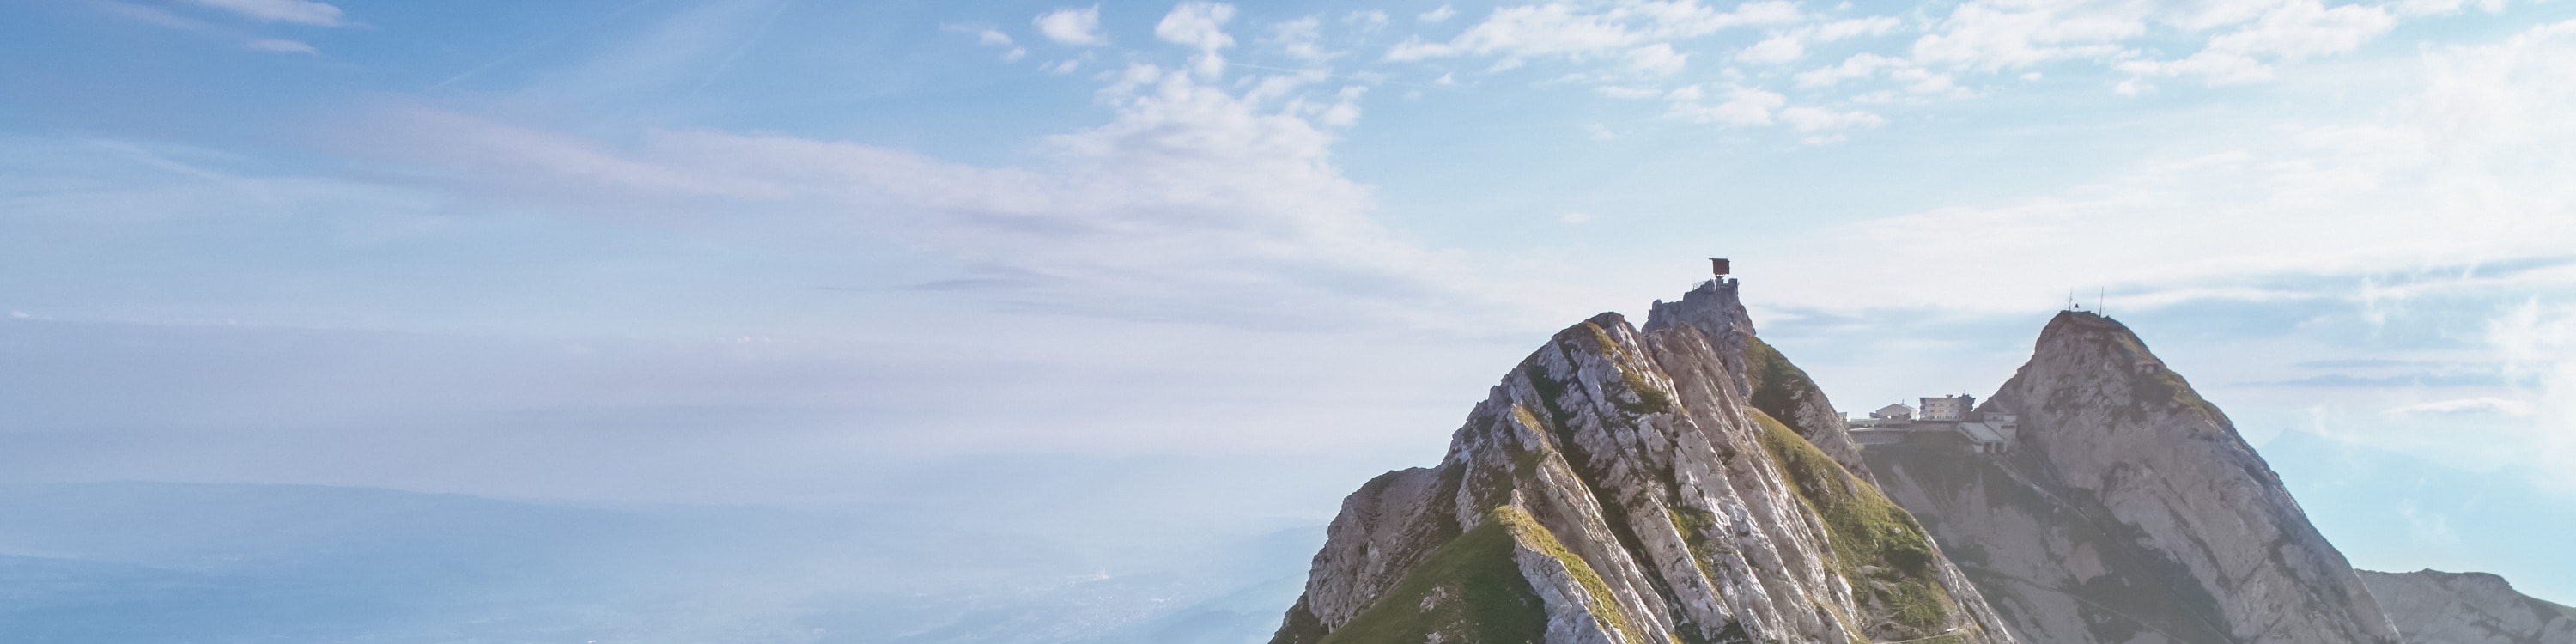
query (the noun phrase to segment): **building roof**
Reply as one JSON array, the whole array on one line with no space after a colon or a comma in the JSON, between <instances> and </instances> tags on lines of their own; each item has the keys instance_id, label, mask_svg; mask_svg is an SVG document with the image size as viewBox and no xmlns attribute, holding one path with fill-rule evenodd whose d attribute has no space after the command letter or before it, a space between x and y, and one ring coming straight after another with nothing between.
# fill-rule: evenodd
<instances>
[{"instance_id":1,"label":"building roof","mask_svg":"<svg viewBox=\"0 0 2576 644\"><path fill-rule=\"evenodd\" d=\"M1913 408L1900 404L1892 404L1876 410L1875 414L1886 416L1894 415L1901 413L1910 415L1914 411Z\"/></svg>"},{"instance_id":2,"label":"building roof","mask_svg":"<svg viewBox=\"0 0 2576 644\"><path fill-rule=\"evenodd\" d=\"M2004 442L2003 436L1994 428L1980 422L1968 422L1958 424L1958 430L1976 443L1999 443Z\"/></svg>"}]
</instances>

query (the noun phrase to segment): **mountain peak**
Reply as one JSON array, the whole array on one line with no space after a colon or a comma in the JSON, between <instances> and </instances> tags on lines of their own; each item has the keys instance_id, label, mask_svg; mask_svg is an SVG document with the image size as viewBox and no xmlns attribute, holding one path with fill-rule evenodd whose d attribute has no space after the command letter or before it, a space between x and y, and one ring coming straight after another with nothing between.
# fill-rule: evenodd
<instances>
[{"instance_id":1,"label":"mountain peak","mask_svg":"<svg viewBox=\"0 0 2576 644\"><path fill-rule=\"evenodd\" d=\"M1968 558L1970 573L1986 579L1991 599L2016 609L2015 633L2034 641L2080 644L2127 642L2150 630L2169 640L2333 644L2398 642L2398 635L2342 555L2316 531L2281 482L2217 407L2204 399L2125 325L2096 313L2065 310L2045 325L2030 360L1990 399L1990 410L2013 413L2019 424L2020 447L1999 458L1898 445L1867 456L1897 500L1925 518L1945 544L1981 543L1985 556Z\"/></svg>"},{"instance_id":2,"label":"mountain peak","mask_svg":"<svg viewBox=\"0 0 2576 644\"><path fill-rule=\"evenodd\" d=\"M2034 355L2034 362L2059 354L2071 352L2097 352L2122 359L2123 364L2153 364L2161 368L2162 364L2131 329L2114 319L2093 312L2069 310L2060 312L2042 329Z\"/></svg>"},{"instance_id":3,"label":"mountain peak","mask_svg":"<svg viewBox=\"0 0 2576 644\"><path fill-rule=\"evenodd\" d=\"M1760 357L1768 377L1744 374L1750 331L1730 281L1710 282L1673 304L1659 303L1645 332L1606 312L1559 331L1501 379L1453 436L1449 452L1438 467L1391 472L1349 496L1313 563L1306 589L1273 639L1275 644L1361 644L1447 641L1618 644L1904 641L2005 644L2015 641L1996 614L1913 520L1868 482L1752 402L1755 379L1779 385L1762 389L1780 415L1830 408L1799 371L1772 351ZM1835 417L1829 435L1849 441Z\"/></svg>"}]
</instances>

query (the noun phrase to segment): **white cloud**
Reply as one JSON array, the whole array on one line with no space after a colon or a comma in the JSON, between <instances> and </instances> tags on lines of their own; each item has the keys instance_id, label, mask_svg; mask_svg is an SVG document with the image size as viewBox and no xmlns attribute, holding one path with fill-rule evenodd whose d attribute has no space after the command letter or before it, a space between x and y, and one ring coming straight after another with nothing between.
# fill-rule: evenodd
<instances>
[{"instance_id":1,"label":"white cloud","mask_svg":"<svg viewBox=\"0 0 2576 644\"><path fill-rule=\"evenodd\" d=\"M1024 167L978 167L865 144L699 130L643 132L627 146L523 128L444 111L412 110L393 115L394 131L359 137L407 161L451 169L487 191L566 208L596 209L621 216L723 212L801 213L875 239L898 240L956 265L1037 284L1010 296L1061 307L1196 319L1248 314L1330 322L1332 315L1400 324L1453 325L1458 306L1497 311L1456 256L1404 242L1372 218L1372 190L1342 175L1330 160L1334 131L1358 120L1366 86L1315 87L1324 76L1262 77L1235 90L1205 82L1190 71L1135 64L1118 72L1099 95L1115 117L1097 127L1042 139L1043 163Z\"/></svg>"},{"instance_id":2,"label":"white cloud","mask_svg":"<svg viewBox=\"0 0 2576 644\"><path fill-rule=\"evenodd\" d=\"M1582 224L1595 220L1594 216L1583 212L1575 211L1565 213L1559 218L1563 223L1570 224Z\"/></svg>"},{"instance_id":3,"label":"white cloud","mask_svg":"<svg viewBox=\"0 0 2576 644\"><path fill-rule=\"evenodd\" d=\"M1611 85L1601 85L1594 88L1598 92L1608 97L1628 100L1649 99L1663 96L1668 92L1651 87L1642 87Z\"/></svg>"},{"instance_id":4,"label":"white cloud","mask_svg":"<svg viewBox=\"0 0 2576 644\"><path fill-rule=\"evenodd\" d=\"M1838 297L1890 306L1948 306L1897 286L1855 294L1849 287L1884 278L1878 267L1940 263L1975 291L1960 300L2012 302L2016 294L2045 293L2073 284L2147 284L2163 290L2246 275L2289 272L2340 274L2374 268L2566 255L2565 221L2576 221L2576 143L2576 21L2540 26L2493 45L2428 49L2415 69L2391 68L2389 75L2419 85L2413 97L2359 120L2325 126L2286 117L2280 123L2167 143L2176 152L2128 167L2099 181L2004 204L1943 208L1850 224L1802 241L1874 249L1871 263L1821 257L1782 269L1842 289ZM1771 120L1794 124L1783 102L1772 102ZM1948 248L1987 248L1991 253L1957 254ZM1745 108L1732 122L1758 123ZM2054 267L2045 275L2025 271L2032 264ZM2576 276L2566 276L2561 288L2576 288ZM2070 243L2066 240L2118 240L2113 243Z\"/></svg>"},{"instance_id":5,"label":"white cloud","mask_svg":"<svg viewBox=\"0 0 2576 644\"><path fill-rule=\"evenodd\" d=\"M1390 25L1392 21L1391 16L1382 10L1371 9L1352 12L1344 16L1343 22L1358 31L1365 33L1375 32L1383 29Z\"/></svg>"},{"instance_id":6,"label":"white cloud","mask_svg":"<svg viewBox=\"0 0 2576 644\"><path fill-rule=\"evenodd\" d=\"M1424 23L1440 23L1454 17L1457 13L1451 5L1444 4L1435 9L1418 15L1417 20Z\"/></svg>"},{"instance_id":7,"label":"white cloud","mask_svg":"<svg viewBox=\"0 0 2576 644\"><path fill-rule=\"evenodd\" d=\"M256 39L247 43L246 47L258 51L314 54L319 52L310 45L299 41L279 39Z\"/></svg>"},{"instance_id":8,"label":"white cloud","mask_svg":"<svg viewBox=\"0 0 2576 644\"><path fill-rule=\"evenodd\" d=\"M1234 39L1223 30L1224 26L1235 15L1235 8L1229 4L1190 0L1179 4L1156 25L1155 34L1162 40L1192 47L1198 51L1192 62L1192 69L1204 77L1214 77L1221 74L1226 62L1219 51L1234 44Z\"/></svg>"},{"instance_id":9,"label":"white cloud","mask_svg":"<svg viewBox=\"0 0 2576 644\"><path fill-rule=\"evenodd\" d=\"M1563 2L1497 8L1488 18L1448 41L1435 43L1412 38L1389 49L1387 60L1408 61L1463 55L1494 55L1511 59L1554 56L1580 57L1624 50L1643 44L1706 35L1729 27L1786 24L1803 18L1793 2L1764 0L1738 5L1734 11L1720 12L1690 0L1671 2L1627 3L1596 10Z\"/></svg>"},{"instance_id":10,"label":"white cloud","mask_svg":"<svg viewBox=\"0 0 2576 644\"><path fill-rule=\"evenodd\" d=\"M1025 48L1016 46L1014 39L1007 34L992 28L950 25L948 29L971 32L976 36L979 46L1002 47L1005 51L1001 58L1004 62L1014 62L1024 57L1028 53Z\"/></svg>"},{"instance_id":11,"label":"white cloud","mask_svg":"<svg viewBox=\"0 0 2576 644\"><path fill-rule=\"evenodd\" d=\"M1870 53L1858 53L1835 65L1800 73L1794 78L1799 87L1817 87L1834 85L1844 81L1869 77L1889 68L1905 66L1906 61Z\"/></svg>"},{"instance_id":12,"label":"white cloud","mask_svg":"<svg viewBox=\"0 0 2576 644\"><path fill-rule=\"evenodd\" d=\"M1590 123L1584 128L1589 139L1596 141L1607 141L1616 139L1617 135L1608 127L1599 123Z\"/></svg>"},{"instance_id":13,"label":"white cloud","mask_svg":"<svg viewBox=\"0 0 2576 644\"><path fill-rule=\"evenodd\" d=\"M2186 58L2170 61L2133 61L2121 64L2120 69L2134 74L2164 76L2201 76L2212 84L2246 83L2271 79L2273 69L2262 60L2295 61L2318 55L2347 53L2393 28L2397 20L2385 8L2348 5L2327 8L2318 0L2292 0L2268 9L2256 23L2211 39L2204 49Z\"/></svg>"},{"instance_id":14,"label":"white cloud","mask_svg":"<svg viewBox=\"0 0 2576 644\"><path fill-rule=\"evenodd\" d=\"M1970 91L1957 85L1951 75L1944 73L1936 73L1920 67L1904 67L1891 70L1887 75L1891 80L1905 84L1904 90L1913 94L1931 97L1963 98L1974 94Z\"/></svg>"},{"instance_id":15,"label":"white cloud","mask_svg":"<svg viewBox=\"0 0 2576 644\"><path fill-rule=\"evenodd\" d=\"M1886 120L1877 114L1856 110L1839 112L1820 108L1800 106L1783 109L1778 113L1781 120L1799 132L1808 132L1863 127L1874 127L1885 124Z\"/></svg>"},{"instance_id":16,"label":"white cloud","mask_svg":"<svg viewBox=\"0 0 2576 644\"><path fill-rule=\"evenodd\" d=\"M1692 122L1736 126L1763 126L1773 124L1772 112L1786 104L1786 96L1756 88L1735 88L1728 91L1726 101L1713 106L1696 103L1697 95L1696 91L1670 106L1666 116Z\"/></svg>"},{"instance_id":17,"label":"white cloud","mask_svg":"<svg viewBox=\"0 0 2576 644\"><path fill-rule=\"evenodd\" d=\"M1991 73L2074 59L2104 63L2135 76L2193 76L2218 84L2259 82L2273 77L2273 64L2348 52L2392 29L2399 14L2415 10L2351 4L2328 7L2320 0L2202 0L2168 3L2140 3L2107 1L2033 2L2026 0L1972 0L1957 6L1909 49L1914 64ZM2180 59L2156 60L2142 43L2175 37L2201 43L2196 52ZM2153 88L2142 81L2120 84L2119 93L2136 94Z\"/></svg>"},{"instance_id":18,"label":"white cloud","mask_svg":"<svg viewBox=\"0 0 2576 644\"><path fill-rule=\"evenodd\" d=\"M2410 16L2432 16L2449 15L2459 13L2463 7L2473 6L2488 13L2497 13L2502 11L2506 3L2502 0L2403 0L2395 5L2399 14Z\"/></svg>"},{"instance_id":19,"label":"white cloud","mask_svg":"<svg viewBox=\"0 0 2576 644\"><path fill-rule=\"evenodd\" d=\"M1272 47L1292 57L1309 61L1320 61L1335 57L1320 47L1322 21L1313 15L1299 19L1275 23L1270 26L1271 34L1263 40Z\"/></svg>"},{"instance_id":20,"label":"white cloud","mask_svg":"<svg viewBox=\"0 0 2576 644\"><path fill-rule=\"evenodd\" d=\"M1872 16L1863 18L1840 20L1812 28L1810 37L1819 42L1829 42L1863 36L1879 36L1892 32L1903 24L1895 18L1884 16Z\"/></svg>"},{"instance_id":21,"label":"white cloud","mask_svg":"<svg viewBox=\"0 0 2576 644\"><path fill-rule=\"evenodd\" d=\"M2527 402L2494 397L2470 398L2443 400L2405 405L2387 409L2383 413L2393 415L2444 415L2467 414L2495 414L2513 416L2531 416L2535 406Z\"/></svg>"},{"instance_id":22,"label":"white cloud","mask_svg":"<svg viewBox=\"0 0 2576 644\"><path fill-rule=\"evenodd\" d=\"M1099 25L1099 4L1084 8L1060 8L1036 17L1032 22L1046 38L1059 44L1074 46L1099 46L1108 42Z\"/></svg>"},{"instance_id":23,"label":"white cloud","mask_svg":"<svg viewBox=\"0 0 2576 644\"><path fill-rule=\"evenodd\" d=\"M1953 65L1983 71L2023 67L2064 59L2113 59L2127 50L2121 42L2147 33L2146 10L2143 6L2073 2L2055 3L2031 3L2012 0L1974 0L1957 6L1938 23L1935 31L1918 39L1911 47L1912 58L1920 63Z\"/></svg>"},{"instance_id":24,"label":"white cloud","mask_svg":"<svg viewBox=\"0 0 2576 644\"><path fill-rule=\"evenodd\" d=\"M1687 55L1678 52L1670 45L1662 42L1630 49L1624 57L1629 71L1646 76L1668 76L1683 70L1687 62Z\"/></svg>"},{"instance_id":25,"label":"white cloud","mask_svg":"<svg viewBox=\"0 0 2576 644\"><path fill-rule=\"evenodd\" d=\"M255 19L270 22L282 22L315 26L334 27L345 26L342 10L334 5L310 0L186 0L195 4L224 10Z\"/></svg>"},{"instance_id":26,"label":"white cloud","mask_svg":"<svg viewBox=\"0 0 2576 644\"><path fill-rule=\"evenodd\" d=\"M1749 47L1737 54L1736 58L1749 63L1762 64L1778 64L1791 62L1803 57L1805 49L1797 36L1784 34L1765 39Z\"/></svg>"}]
</instances>

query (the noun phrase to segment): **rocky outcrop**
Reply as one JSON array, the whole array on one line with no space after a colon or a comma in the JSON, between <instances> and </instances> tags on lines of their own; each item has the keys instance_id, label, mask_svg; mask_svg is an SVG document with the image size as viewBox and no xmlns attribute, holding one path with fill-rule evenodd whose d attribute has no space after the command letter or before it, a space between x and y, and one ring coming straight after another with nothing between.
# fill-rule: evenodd
<instances>
[{"instance_id":1,"label":"rocky outcrop","mask_svg":"<svg viewBox=\"0 0 2576 644\"><path fill-rule=\"evenodd\" d=\"M1752 331L1729 283L1710 282L1673 307L1659 304L1643 332L1616 314L1603 314L1560 332L1506 375L1472 411L1438 467L1391 472L1368 483L1346 500L1312 566L1305 593L1289 612L1273 644L1454 642L1641 643L1764 642L2014 642L1972 584L1937 550L1918 523L1816 443L1752 403L1755 380L1746 373ZM1810 400L1830 412L1819 391Z\"/></svg>"},{"instance_id":2,"label":"rocky outcrop","mask_svg":"<svg viewBox=\"0 0 2576 644\"><path fill-rule=\"evenodd\" d=\"M2237 434L2231 422L2121 324L2088 312L2059 314L2042 333L2033 357L1984 407L2019 414L2020 446L2006 455L1971 454L1946 435L1926 433L1898 445L1873 446L1865 456L1890 496L1921 518L2023 639L2068 644L2143 642L2398 643L2398 634L2340 553L2314 529L2273 472Z\"/></svg>"},{"instance_id":3,"label":"rocky outcrop","mask_svg":"<svg viewBox=\"0 0 2576 644\"><path fill-rule=\"evenodd\" d=\"M2483 573L2452 573L2426 570L2408 573L2357 572L2409 644L2576 644L2576 609L2520 594L2500 576Z\"/></svg>"},{"instance_id":4,"label":"rocky outcrop","mask_svg":"<svg viewBox=\"0 0 2576 644\"><path fill-rule=\"evenodd\" d=\"M1700 331L1718 352L1728 373L1740 375L1737 386L1748 402L1789 427L1855 475L1869 481L1873 478L1862 460L1860 447L1848 433L1844 415L1835 409L1817 383L1778 351L1758 338L1734 286L1695 289L1676 302L1655 301L1644 331L1651 334L1673 325L1688 325Z\"/></svg>"}]
</instances>

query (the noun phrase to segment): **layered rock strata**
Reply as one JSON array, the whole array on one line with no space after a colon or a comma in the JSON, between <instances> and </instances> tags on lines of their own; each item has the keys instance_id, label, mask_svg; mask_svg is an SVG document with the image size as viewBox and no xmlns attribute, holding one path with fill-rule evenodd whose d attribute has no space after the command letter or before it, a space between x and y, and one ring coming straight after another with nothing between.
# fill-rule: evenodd
<instances>
[{"instance_id":1,"label":"layered rock strata","mask_svg":"<svg viewBox=\"0 0 2576 644\"><path fill-rule=\"evenodd\" d=\"M1813 440L1754 404L1755 391L1794 370L1783 358L1764 375L1750 374L1755 342L1732 283L1710 282L1671 307L1659 303L1643 332L1611 313L1566 328L1510 372L1470 414L1440 465L1380 475L1348 498L1273 644L1450 643L2014 642L1974 588L1930 542L1920 525ZM1811 403L1831 412L1818 391L1772 407L1795 418ZM1836 424L1831 436L1850 444Z\"/></svg>"},{"instance_id":2,"label":"layered rock strata","mask_svg":"<svg viewBox=\"0 0 2576 644\"><path fill-rule=\"evenodd\" d=\"M2576 644L2576 608L2536 599L2516 591L2507 581L2497 575L2482 573L2454 573L2426 570L2408 573L2357 572L2409 644Z\"/></svg>"},{"instance_id":3,"label":"layered rock strata","mask_svg":"<svg viewBox=\"0 0 2576 644\"><path fill-rule=\"evenodd\" d=\"M2024 640L2057 644L2185 642L2198 643L2397 643L2398 634L2342 555L2315 530L2269 466L2241 439L2224 413L2202 398L2123 325L2092 313L2059 314L2042 333L2032 358L1983 408L2019 414L2019 446L2005 455L1972 454L1946 434L1922 433L1901 444L1872 447L1865 455L1887 494L1920 518Z\"/></svg>"}]
</instances>

